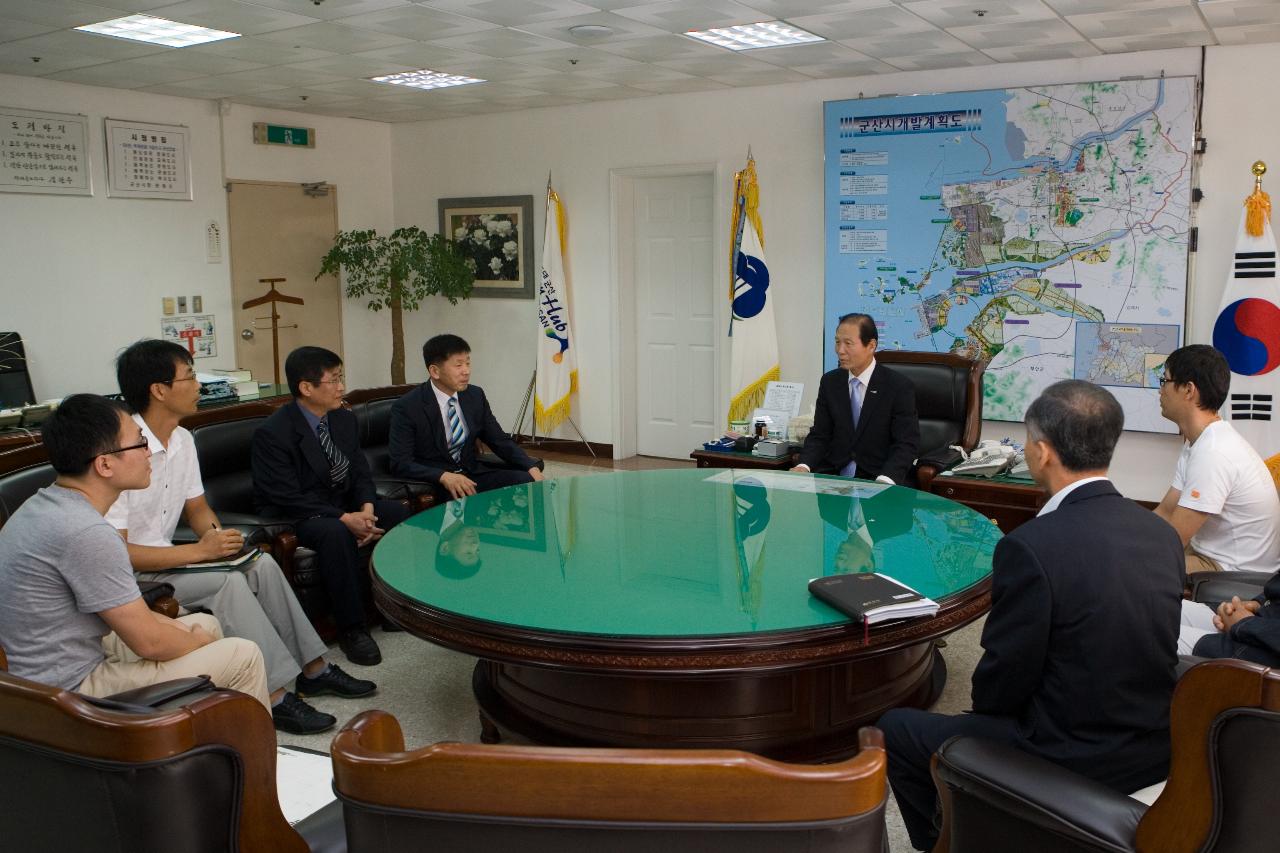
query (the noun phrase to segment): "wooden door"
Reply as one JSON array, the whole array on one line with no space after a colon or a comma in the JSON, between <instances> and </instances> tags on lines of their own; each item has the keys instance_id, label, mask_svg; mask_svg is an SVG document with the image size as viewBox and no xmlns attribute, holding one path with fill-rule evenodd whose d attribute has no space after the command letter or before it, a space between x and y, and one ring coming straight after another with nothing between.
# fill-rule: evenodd
<instances>
[{"instance_id":1,"label":"wooden door","mask_svg":"<svg viewBox=\"0 0 1280 853\"><path fill-rule=\"evenodd\" d=\"M643 455L687 459L690 451L716 436L717 342L715 308L713 177L709 174L637 179L634 199L637 372L637 452Z\"/></svg>"},{"instance_id":2,"label":"wooden door","mask_svg":"<svg viewBox=\"0 0 1280 853\"><path fill-rule=\"evenodd\" d=\"M323 346L342 355L341 297L338 280L333 276L315 277L337 231L336 188L329 186L327 196L307 196L301 184L268 182L232 181L228 183L229 248L237 367L250 370L258 382L274 382L273 354L270 304L245 310L241 305L264 294L270 286L258 280L269 278L286 279L275 286L281 293L305 300L302 306L276 302L279 317L279 382L285 382L283 364L287 354L299 345Z\"/></svg>"}]
</instances>

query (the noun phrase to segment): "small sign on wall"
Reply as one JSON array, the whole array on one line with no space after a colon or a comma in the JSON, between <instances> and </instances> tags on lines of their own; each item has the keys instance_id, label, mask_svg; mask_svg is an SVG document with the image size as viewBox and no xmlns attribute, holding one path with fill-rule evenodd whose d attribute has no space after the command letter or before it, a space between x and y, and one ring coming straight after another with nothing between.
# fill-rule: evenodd
<instances>
[{"instance_id":1,"label":"small sign on wall","mask_svg":"<svg viewBox=\"0 0 1280 853\"><path fill-rule=\"evenodd\" d=\"M176 343L186 348L193 358L213 357L217 355L216 332L213 314L200 314L198 315L183 315L161 318L161 338ZM186 297L179 297L180 303L186 303Z\"/></svg>"},{"instance_id":2,"label":"small sign on wall","mask_svg":"<svg viewBox=\"0 0 1280 853\"><path fill-rule=\"evenodd\" d=\"M298 147L315 148L315 128L280 126L256 121L253 125L253 140L255 144L280 145Z\"/></svg>"},{"instance_id":3,"label":"small sign on wall","mask_svg":"<svg viewBox=\"0 0 1280 853\"><path fill-rule=\"evenodd\" d=\"M6 192L77 195L92 196L89 161L87 151L88 120L86 116L0 107L0 191Z\"/></svg>"},{"instance_id":4,"label":"small sign on wall","mask_svg":"<svg viewBox=\"0 0 1280 853\"><path fill-rule=\"evenodd\" d=\"M166 199L192 201L193 197L189 151L189 127L173 125L150 124L105 118L107 153L108 193L110 197Z\"/></svg>"}]
</instances>

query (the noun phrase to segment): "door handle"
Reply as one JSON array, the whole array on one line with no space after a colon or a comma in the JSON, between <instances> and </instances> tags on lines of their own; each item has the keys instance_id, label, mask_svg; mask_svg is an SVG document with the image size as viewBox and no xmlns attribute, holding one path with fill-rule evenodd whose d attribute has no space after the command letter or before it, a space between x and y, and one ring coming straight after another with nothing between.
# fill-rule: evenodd
<instances>
[{"instance_id":1,"label":"door handle","mask_svg":"<svg viewBox=\"0 0 1280 853\"><path fill-rule=\"evenodd\" d=\"M240 335L242 339L246 340L250 340L254 339L255 335L253 328L246 328L241 331Z\"/></svg>"}]
</instances>

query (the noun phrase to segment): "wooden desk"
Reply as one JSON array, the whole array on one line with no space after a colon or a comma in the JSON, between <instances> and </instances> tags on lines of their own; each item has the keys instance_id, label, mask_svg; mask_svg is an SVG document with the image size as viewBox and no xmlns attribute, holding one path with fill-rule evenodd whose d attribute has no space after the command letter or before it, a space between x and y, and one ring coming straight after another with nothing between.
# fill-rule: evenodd
<instances>
[{"instance_id":1,"label":"wooden desk","mask_svg":"<svg viewBox=\"0 0 1280 853\"><path fill-rule=\"evenodd\" d=\"M698 468L731 468L746 469L787 470L795 465L798 459L798 453L792 453L782 457L767 457L757 456L749 452L725 452L701 450L694 450L689 457L695 461Z\"/></svg>"},{"instance_id":2,"label":"wooden desk","mask_svg":"<svg viewBox=\"0 0 1280 853\"><path fill-rule=\"evenodd\" d=\"M1002 532L1007 533L1035 516L1048 499L1048 494L1034 483L1000 478L994 479L946 475L941 475L932 480L928 488L931 493L957 501L996 521Z\"/></svg>"}]
</instances>

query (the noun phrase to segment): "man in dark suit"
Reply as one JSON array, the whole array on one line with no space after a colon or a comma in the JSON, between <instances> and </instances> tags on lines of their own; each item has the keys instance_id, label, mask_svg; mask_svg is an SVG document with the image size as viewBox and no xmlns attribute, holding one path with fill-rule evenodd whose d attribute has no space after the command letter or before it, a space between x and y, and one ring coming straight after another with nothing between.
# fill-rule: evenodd
<instances>
[{"instance_id":1,"label":"man in dark suit","mask_svg":"<svg viewBox=\"0 0 1280 853\"><path fill-rule=\"evenodd\" d=\"M981 638L984 653L972 677L973 712L952 717L908 708L891 710L876 723L885 734L890 780L914 848L931 850L936 840L936 794L929 770L930 757L946 739L958 735L982 737L1013 745L1126 793L1166 778L1169 758L1169 707L1175 680L1176 646L1185 573L1181 541L1169 523L1120 495L1105 475L1123 426L1123 411L1110 392L1084 381L1068 380L1053 384L1026 410L1026 458L1034 479L1052 495L1038 516L999 541L993 558L992 605Z\"/></svg>"},{"instance_id":2,"label":"man in dark suit","mask_svg":"<svg viewBox=\"0 0 1280 853\"><path fill-rule=\"evenodd\" d=\"M381 654L365 623L359 548L376 542L385 532L408 516L408 510L399 502L379 500L359 443L356 417L342 405L345 388L342 362L337 354L319 347L300 347L286 358L285 371L294 402L281 407L254 432L251 463L257 507L263 514L292 520L299 543L315 551L317 564L331 601L343 651L354 664L371 665L381 662Z\"/></svg>"},{"instance_id":3,"label":"man in dark suit","mask_svg":"<svg viewBox=\"0 0 1280 853\"><path fill-rule=\"evenodd\" d=\"M398 400L392 408L388 451L394 475L434 484L441 499L455 499L506 486L540 480L544 477L536 462L515 444L494 418L482 388L470 384L471 365L469 344L459 336L448 334L431 337L423 346L423 355L430 379ZM480 439L513 469L493 469L477 459L476 439Z\"/></svg>"},{"instance_id":4,"label":"man in dark suit","mask_svg":"<svg viewBox=\"0 0 1280 853\"><path fill-rule=\"evenodd\" d=\"M874 360L879 335L870 315L854 313L841 316L834 343L840 367L824 374L820 382L813 426L804 443L798 465L791 470L904 483L915 460L919 442L919 425L916 411L914 387L910 380Z\"/></svg>"}]
</instances>

